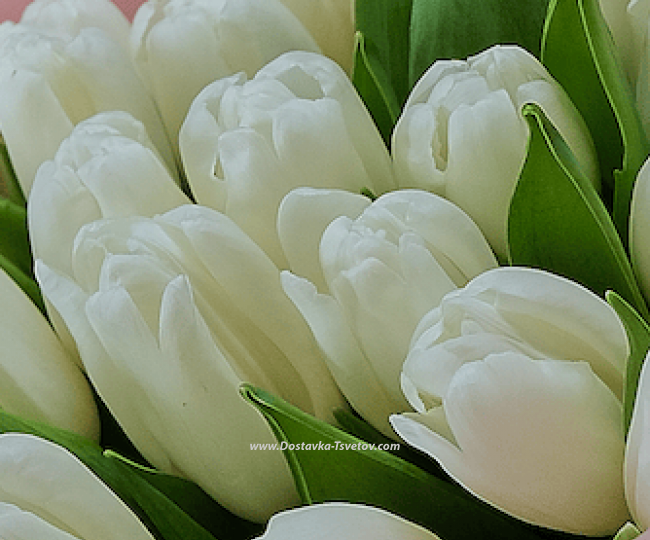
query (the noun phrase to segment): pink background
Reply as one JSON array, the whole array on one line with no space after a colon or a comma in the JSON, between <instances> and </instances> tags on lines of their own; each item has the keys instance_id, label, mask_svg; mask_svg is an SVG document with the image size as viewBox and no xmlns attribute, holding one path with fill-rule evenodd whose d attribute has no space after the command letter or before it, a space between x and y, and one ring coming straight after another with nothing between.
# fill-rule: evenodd
<instances>
[{"instance_id":1,"label":"pink background","mask_svg":"<svg viewBox=\"0 0 650 540\"><path fill-rule=\"evenodd\" d=\"M18 21L24 8L31 0L0 0L0 21L7 20ZM131 20L137 9L145 0L112 0L124 13Z\"/></svg>"}]
</instances>

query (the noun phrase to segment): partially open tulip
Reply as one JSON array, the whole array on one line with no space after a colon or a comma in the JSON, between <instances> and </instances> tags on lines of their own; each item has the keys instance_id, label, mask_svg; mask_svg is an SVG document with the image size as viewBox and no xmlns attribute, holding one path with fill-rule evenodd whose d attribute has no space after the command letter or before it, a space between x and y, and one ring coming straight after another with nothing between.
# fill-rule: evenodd
<instances>
[{"instance_id":1,"label":"partially open tulip","mask_svg":"<svg viewBox=\"0 0 650 540\"><path fill-rule=\"evenodd\" d=\"M77 36L83 28L90 27L100 28L115 41L123 47L126 54L129 50L130 23L114 2L110 0L34 0L25 7L20 23L37 28L45 32L60 34L66 34L72 37Z\"/></svg>"},{"instance_id":2,"label":"partially open tulip","mask_svg":"<svg viewBox=\"0 0 650 540\"><path fill-rule=\"evenodd\" d=\"M393 133L392 149L397 180L401 187L413 187L429 190L447 198L464 210L477 224L498 256L505 259L507 251L507 221L510 202L526 156L529 130L520 110L527 101L539 104L567 142L589 179L599 187L600 180L593 142L583 120L565 92L531 54L516 46L496 46L466 60L447 60L435 62L413 88Z\"/></svg>"},{"instance_id":3,"label":"partially open tulip","mask_svg":"<svg viewBox=\"0 0 650 540\"><path fill-rule=\"evenodd\" d=\"M286 292L303 314L328 359L328 364L340 388L350 403L368 422L386 433L391 433L388 423L388 414L409 410L400 390L400 374L412 334L423 315L438 305L443 296L482 272L496 266L495 258L477 227L463 212L448 201L427 192L408 190L388 193L367 206L355 219L345 216L336 218L325 230L320 239L319 253L326 289L319 292L310 281L287 272L283 273L283 284ZM320 201L311 198L305 202L312 207L336 204L338 209L346 207L325 191ZM293 230L306 230L308 226L296 220ZM343 194L354 200L354 194Z\"/></svg>"},{"instance_id":4,"label":"partially open tulip","mask_svg":"<svg viewBox=\"0 0 650 540\"><path fill-rule=\"evenodd\" d=\"M198 202L224 212L255 240L280 267L287 267L276 232L276 217L280 201L291 189L302 186L344 189L358 193L365 187L379 195L395 187L388 153L370 116L347 76L335 62L321 55L305 52L290 52L269 63L250 81L242 74L217 81L205 88L194 101L182 128L180 137L181 153L190 186Z\"/></svg>"},{"instance_id":5,"label":"partially open tulip","mask_svg":"<svg viewBox=\"0 0 650 540\"><path fill-rule=\"evenodd\" d=\"M539 270L501 267L478 276L464 288L447 294L438 307L425 316L415 332L402 375L403 391L416 412L391 417L395 430L410 444L433 457L458 482L473 494L515 517L541 526L589 536L602 536L614 533L629 517L625 500L622 471L625 445L621 401L623 378L629 348L625 333L614 311L601 299L578 284Z\"/></svg>"},{"instance_id":6,"label":"partially open tulip","mask_svg":"<svg viewBox=\"0 0 650 540\"><path fill-rule=\"evenodd\" d=\"M133 57L138 70L158 104L171 139L176 141L180 127L192 101L205 86L217 79L244 71L250 78L264 65L286 51L297 50L320 51L305 26L278 0L148 0L139 9L133 21L131 40Z\"/></svg>"},{"instance_id":7,"label":"partially open tulip","mask_svg":"<svg viewBox=\"0 0 650 540\"><path fill-rule=\"evenodd\" d=\"M134 70L128 57L120 46L99 28L83 28L75 38L64 34L51 35L23 24L12 25L9 21L0 26L0 129L25 196L29 194L38 167L45 161L52 158L61 143L79 122L101 111L125 110L145 124L148 133L172 170L175 166L170 147L154 104Z\"/></svg>"},{"instance_id":8,"label":"partially open tulip","mask_svg":"<svg viewBox=\"0 0 650 540\"><path fill-rule=\"evenodd\" d=\"M153 216L190 202L176 184L147 134L143 125L126 112L113 111L98 114L77 124L58 149L52 161L45 162L38 170L28 201L28 226L34 259L41 259L49 266L68 275L72 274L72 256L75 237L83 225L102 218L134 216ZM69 351L75 352L76 348L65 326L54 309L48 304L48 310L53 323Z\"/></svg>"},{"instance_id":9,"label":"partially open tulip","mask_svg":"<svg viewBox=\"0 0 650 540\"><path fill-rule=\"evenodd\" d=\"M6 273L0 269L0 295L3 307L0 311L0 407L10 413L29 419L47 423L97 440L99 433L99 421L95 404L90 386L71 356L67 353L49 324L33 303Z\"/></svg>"},{"instance_id":10,"label":"partially open tulip","mask_svg":"<svg viewBox=\"0 0 650 540\"><path fill-rule=\"evenodd\" d=\"M269 522L266 532L256 540L439 540L435 534L415 524L381 509L357 504L341 503L332 502L308 506L290 510L273 516Z\"/></svg>"},{"instance_id":11,"label":"partially open tulip","mask_svg":"<svg viewBox=\"0 0 650 540\"><path fill-rule=\"evenodd\" d=\"M0 434L0 475L2 479L0 486L0 538L20 540L47 539L60 540L73 539L82 540L154 540L152 536L129 508L91 471L75 456L62 447L43 439L30 435L18 433Z\"/></svg>"},{"instance_id":12,"label":"partially open tulip","mask_svg":"<svg viewBox=\"0 0 650 540\"><path fill-rule=\"evenodd\" d=\"M250 443L274 443L273 434L259 413L239 396L238 387L243 380L266 389L318 418L333 421L332 411L344 404L305 322L281 289L279 270L230 219L206 207L186 205L154 218L141 217L106 219L84 227L76 239L70 276L37 262L37 274L45 294L64 319L76 341L87 373L104 401L141 453L159 469L191 478L227 508L247 518L262 521L276 511L298 502L294 484L281 452L250 450Z\"/></svg>"}]
</instances>

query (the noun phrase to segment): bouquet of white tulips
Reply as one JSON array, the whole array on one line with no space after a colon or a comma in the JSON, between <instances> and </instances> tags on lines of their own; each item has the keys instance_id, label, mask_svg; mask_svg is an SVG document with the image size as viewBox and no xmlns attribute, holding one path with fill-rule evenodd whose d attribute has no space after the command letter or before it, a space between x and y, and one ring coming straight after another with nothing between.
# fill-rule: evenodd
<instances>
[{"instance_id":1,"label":"bouquet of white tulips","mask_svg":"<svg viewBox=\"0 0 650 540\"><path fill-rule=\"evenodd\" d=\"M32 0L18 21L0 23L0 370L0 538L208 540L493 540L650 539L650 345L650 0L145 0L130 21L111 0Z\"/></svg>"}]
</instances>

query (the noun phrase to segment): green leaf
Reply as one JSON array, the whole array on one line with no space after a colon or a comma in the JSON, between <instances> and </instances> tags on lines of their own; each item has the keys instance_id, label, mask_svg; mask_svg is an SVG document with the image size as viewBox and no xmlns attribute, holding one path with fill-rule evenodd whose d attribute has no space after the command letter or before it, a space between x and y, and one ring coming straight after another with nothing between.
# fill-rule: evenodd
<instances>
[{"instance_id":1,"label":"green leaf","mask_svg":"<svg viewBox=\"0 0 650 540\"><path fill-rule=\"evenodd\" d=\"M79 435L36 422L23 419L0 410L0 432L18 432L36 435L61 445L74 454L117 494L136 514L158 540L244 540L253 532L258 532L260 527L240 519L221 508L197 487L188 481L153 472L131 463L111 452L104 452L97 444ZM213 537L198 521L221 533Z\"/></svg>"},{"instance_id":2,"label":"green leaf","mask_svg":"<svg viewBox=\"0 0 650 540\"><path fill-rule=\"evenodd\" d=\"M620 529L614 537L613 540L632 540L638 537L641 533L634 524L628 522Z\"/></svg>"},{"instance_id":3,"label":"green leaf","mask_svg":"<svg viewBox=\"0 0 650 540\"><path fill-rule=\"evenodd\" d=\"M353 80L354 84L376 122L388 147L393 126L399 115L410 90L408 75L409 30L412 0L357 0L355 4L356 24L358 31Z\"/></svg>"},{"instance_id":4,"label":"green leaf","mask_svg":"<svg viewBox=\"0 0 650 540\"><path fill-rule=\"evenodd\" d=\"M27 216L25 207L17 205L6 199L0 199L0 255L12 262L15 266L28 276L32 275L32 269L33 265L27 229Z\"/></svg>"},{"instance_id":5,"label":"green leaf","mask_svg":"<svg viewBox=\"0 0 650 540\"><path fill-rule=\"evenodd\" d=\"M0 197L8 198L13 203L23 207L25 206L26 202L12 164L4 139L0 135Z\"/></svg>"},{"instance_id":6,"label":"green leaf","mask_svg":"<svg viewBox=\"0 0 650 540\"><path fill-rule=\"evenodd\" d=\"M630 354L627 360L623 396L623 413L625 430L628 431L632 416L641 369L650 345L650 328L640 315L624 300L616 292L609 291L606 295L607 302L614 308L623 324L626 331L630 347Z\"/></svg>"},{"instance_id":7,"label":"green leaf","mask_svg":"<svg viewBox=\"0 0 650 540\"><path fill-rule=\"evenodd\" d=\"M390 138L393 126L399 114L400 108L388 77L381 64L375 61L373 66L367 53L365 39L361 32L357 32L353 81L355 86L371 115L386 145L390 145Z\"/></svg>"},{"instance_id":8,"label":"green leaf","mask_svg":"<svg viewBox=\"0 0 650 540\"><path fill-rule=\"evenodd\" d=\"M551 0L542 44L542 61L549 71L565 89L582 115L593 137L599 159L604 186L610 191L603 193L609 206L612 195L614 222L625 244L627 240L629 209L633 185L638 171L648 154L649 147L631 91L618 61L612 39L599 7L598 0Z\"/></svg>"},{"instance_id":9,"label":"green leaf","mask_svg":"<svg viewBox=\"0 0 650 540\"><path fill-rule=\"evenodd\" d=\"M27 229L27 222L26 209L6 199L0 198L0 266L21 288L32 300L43 313L45 313L44 304L40 290L34 279L32 258Z\"/></svg>"},{"instance_id":10,"label":"green leaf","mask_svg":"<svg viewBox=\"0 0 650 540\"><path fill-rule=\"evenodd\" d=\"M375 70L379 65L386 79L380 81L387 93L391 93L397 98L397 115L410 90L408 82L408 64L409 38L408 29L410 25L411 9L412 0L356 0L355 9L357 30L364 36L365 46L370 64Z\"/></svg>"},{"instance_id":11,"label":"green leaf","mask_svg":"<svg viewBox=\"0 0 650 540\"><path fill-rule=\"evenodd\" d=\"M548 533L507 516L470 495L457 485L446 482L383 450L364 448L368 443L316 419L266 392L248 385L243 385L241 391L243 396L263 414L280 443L287 446L285 454L303 502L308 504L336 500L367 504L380 507L427 527L446 540L514 539L531 540L545 537Z\"/></svg>"},{"instance_id":12,"label":"green leaf","mask_svg":"<svg viewBox=\"0 0 650 540\"><path fill-rule=\"evenodd\" d=\"M528 103L521 110L531 129L528 152L511 204L508 225L509 258L512 264L542 268L575 280L602 296L611 288L634 306L642 315L647 316L648 312L622 243L606 209L590 181L585 177L570 150L557 131L537 105Z\"/></svg>"},{"instance_id":13,"label":"green leaf","mask_svg":"<svg viewBox=\"0 0 650 540\"><path fill-rule=\"evenodd\" d=\"M518 44L538 57L540 52L542 33L548 0L413 0L410 34L409 81L412 86L436 59L464 59L496 44Z\"/></svg>"},{"instance_id":14,"label":"green leaf","mask_svg":"<svg viewBox=\"0 0 650 540\"><path fill-rule=\"evenodd\" d=\"M104 455L107 459L120 461L129 467L130 473L134 472L180 508L195 521L219 539L240 539L252 537L262 532L263 526L239 518L220 506L197 485L184 479L168 475L133 462L112 451L105 451Z\"/></svg>"}]
</instances>

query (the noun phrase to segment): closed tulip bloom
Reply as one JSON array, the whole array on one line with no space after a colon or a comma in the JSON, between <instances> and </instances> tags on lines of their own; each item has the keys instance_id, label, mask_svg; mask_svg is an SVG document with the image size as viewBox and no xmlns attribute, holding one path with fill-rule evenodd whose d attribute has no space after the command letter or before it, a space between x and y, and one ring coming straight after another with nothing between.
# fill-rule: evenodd
<instances>
[{"instance_id":1,"label":"closed tulip bloom","mask_svg":"<svg viewBox=\"0 0 650 540\"><path fill-rule=\"evenodd\" d=\"M582 118L564 91L533 56L521 48L513 46L496 46L464 61L455 60L435 62L414 87L393 133L392 149L397 179L400 186L430 190L450 200L462 208L478 225L499 257L505 259L507 251L507 220L510 202L526 157L529 129L521 114L521 107L528 102L539 103L574 153L588 178L598 187L600 181L593 143Z\"/></svg>"},{"instance_id":2,"label":"closed tulip bloom","mask_svg":"<svg viewBox=\"0 0 650 540\"><path fill-rule=\"evenodd\" d=\"M433 457L458 482L481 499L518 518L537 525L590 536L612 535L629 517L625 501L622 470L625 445L621 401L623 375L629 350L624 330L613 310L602 300L578 284L539 270L503 267L481 274L464 288L447 294L439 306L425 316L416 331L402 372L403 391L416 412L391 417L392 425L404 440Z\"/></svg>"},{"instance_id":3,"label":"closed tulip bloom","mask_svg":"<svg viewBox=\"0 0 650 540\"><path fill-rule=\"evenodd\" d=\"M31 435L16 433L0 434L0 475L3 480L0 486L0 537L18 540L32 540L36 538L45 538L56 540L154 540L152 536L128 507L74 455L58 445Z\"/></svg>"},{"instance_id":4,"label":"closed tulip bloom","mask_svg":"<svg viewBox=\"0 0 650 540\"><path fill-rule=\"evenodd\" d=\"M425 540L439 540L435 534L415 524L381 509L357 504L331 502L307 506L286 511L273 516L269 522L266 532L256 540Z\"/></svg>"},{"instance_id":5,"label":"closed tulip bloom","mask_svg":"<svg viewBox=\"0 0 650 540\"><path fill-rule=\"evenodd\" d=\"M278 269L249 238L226 217L210 209L189 204L154 218L118 218L87 225L76 238L71 275L64 275L37 261L37 273L44 292L64 319L76 341L87 373L104 401L141 453L159 469L191 478L227 508L250 519L262 521L278 510L298 502L290 472L280 452L251 451L250 443L274 443L274 437L260 414L239 396L238 385L245 380L280 396L309 413L332 422L332 411L344 403L301 316L282 291Z\"/></svg>"},{"instance_id":6,"label":"closed tulip bloom","mask_svg":"<svg viewBox=\"0 0 650 540\"><path fill-rule=\"evenodd\" d=\"M355 6L353 0L280 0L303 24L309 31L320 48L323 54L333 59L348 73L352 72L354 52L355 19L354 14Z\"/></svg>"},{"instance_id":7,"label":"closed tulip bloom","mask_svg":"<svg viewBox=\"0 0 650 540\"><path fill-rule=\"evenodd\" d=\"M181 131L180 140L182 159L192 191L198 202L224 212L255 240L280 267L287 267L276 232L276 216L281 199L292 189L301 186L344 189L358 193L365 187L379 195L395 187L388 153L372 120L347 76L335 62L321 55L305 52L290 52L269 63L249 82L243 74L217 81L204 89L194 101Z\"/></svg>"},{"instance_id":8,"label":"closed tulip bloom","mask_svg":"<svg viewBox=\"0 0 650 540\"><path fill-rule=\"evenodd\" d=\"M49 324L30 299L4 271L0 270L0 295L4 306L0 313L0 338L2 345L0 356L0 408L10 413L29 419L47 423L95 439L99 437L99 421L92 391L82 372L65 350Z\"/></svg>"},{"instance_id":9,"label":"closed tulip bloom","mask_svg":"<svg viewBox=\"0 0 650 540\"><path fill-rule=\"evenodd\" d=\"M340 388L353 407L371 424L385 433L390 433L388 414L408 410L400 389L400 374L412 334L423 315L437 305L445 294L464 284L479 273L496 266L494 256L475 224L460 210L448 201L429 193L412 190L391 192L370 203L355 220L345 216L336 218L325 230L320 241L319 254L327 289L320 293L310 281L287 272L283 273L283 284L286 292L303 314L328 359L328 364Z\"/></svg>"},{"instance_id":10,"label":"closed tulip bloom","mask_svg":"<svg viewBox=\"0 0 650 540\"><path fill-rule=\"evenodd\" d=\"M41 259L49 266L68 275L72 275L72 256L75 237L84 224L104 218L135 216L151 216L162 213L189 202L176 184L147 134L143 125L127 113L114 111L98 114L79 123L62 143L52 160L46 162L39 168L28 201L28 227L34 259ZM52 306L47 306L52 321L67 349L76 354L76 348L64 324Z\"/></svg>"},{"instance_id":11,"label":"closed tulip bloom","mask_svg":"<svg viewBox=\"0 0 650 540\"><path fill-rule=\"evenodd\" d=\"M44 161L52 159L61 143L79 122L101 111L120 110L127 111L144 123L149 134L171 169L175 166L167 138L153 102L146 92L123 49L99 28L83 28L77 37L65 35L49 35L26 25L5 23L0 34L0 128L23 191L28 196L37 170Z\"/></svg>"},{"instance_id":12,"label":"closed tulip bloom","mask_svg":"<svg viewBox=\"0 0 650 540\"><path fill-rule=\"evenodd\" d=\"M193 99L210 82L242 71L251 77L264 65L286 51L295 50L320 51L309 33L296 17L278 0L148 0L139 9L134 18L131 37L132 53L137 69L157 102L171 139L176 141L180 127Z\"/></svg>"},{"instance_id":13,"label":"closed tulip bloom","mask_svg":"<svg viewBox=\"0 0 650 540\"><path fill-rule=\"evenodd\" d=\"M21 23L37 28L45 32L77 36L83 28L90 27L100 28L115 41L123 47L126 54L129 50L130 23L114 2L107 0L34 0L26 6L21 18Z\"/></svg>"}]
</instances>

